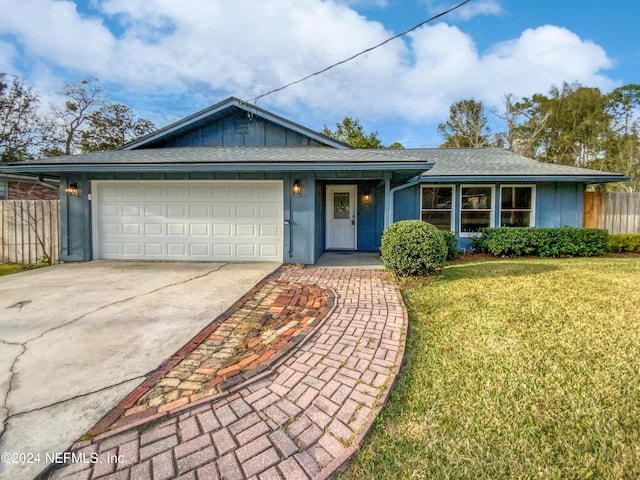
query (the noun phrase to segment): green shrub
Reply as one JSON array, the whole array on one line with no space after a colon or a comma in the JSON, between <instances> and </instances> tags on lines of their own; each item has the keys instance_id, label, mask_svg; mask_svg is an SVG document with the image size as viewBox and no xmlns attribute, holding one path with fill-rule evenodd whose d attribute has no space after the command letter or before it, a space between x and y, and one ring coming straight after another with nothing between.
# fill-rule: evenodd
<instances>
[{"instance_id":1,"label":"green shrub","mask_svg":"<svg viewBox=\"0 0 640 480\"><path fill-rule=\"evenodd\" d=\"M472 246L480 251L490 253L496 256L511 256L536 255L542 257L557 257L578 256L583 257L599 255L609 251L609 235L605 230L576 228L572 227L552 228L517 227L483 229L482 235L472 240Z\"/></svg>"},{"instance_id":2,"label":"green shrub","mask_svg":"<svg viewBox=\"0 0 640 480\"><path fill-rule=\"evenodd\" d=\"M441 269L444 265L447 254L447 245L443 235L434 225L418 220L407 220L394 223L387 228L383 234L381 242L381 259L387 269L400 276L411 276L426 275Z\"/></svg>"},{"instance_id":3,"label":"green shrub","mask_svg":"<svg viewBox=\"0 0 640 480\"><path fill-rule=\"evenodd\" d=\"M610 237L610 246L611 252L623 252L640 253L640 234L611 234Z\"/></svg>"},{"instance_id":4,"label":"green shrub","mask_svg":"<svg viewBox=\"0 0 640 480\"><path fill-rule=\"evenodd\" d=\"M443 236L447 247L447 253L446 260L452 260L457 258L461 255L457 247L458 243L458 239L455 233L444 231L440 231Z\"/></svg>"}]
</instances>

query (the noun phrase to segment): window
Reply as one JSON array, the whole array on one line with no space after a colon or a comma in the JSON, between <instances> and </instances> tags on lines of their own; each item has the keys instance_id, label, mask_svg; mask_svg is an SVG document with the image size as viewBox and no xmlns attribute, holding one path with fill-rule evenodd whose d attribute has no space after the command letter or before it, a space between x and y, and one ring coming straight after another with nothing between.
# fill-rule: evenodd
<instances>
[{"instance_id":1,"label":"window","mask_svg":"<svg viewBox=\"0 0 640 480\"><path fill-rule=\"evenodd\" d=\"M0 200L6 200L8 197L8 183L3 181L0 181Z\"/></svg>"},{"instance_id":2,"label":"window","mask_svg":"<svg viewBox=\"0 0 640 480\"><path fill-rule=\"evenodd\" d=\"M500 227L528 227L534 225L534 186L501 186L501 200L500 223Z\"/></svg>"},{"instance_id":3,"label":"window","mask_svg":"<svg viewBox=\"0 0 640 480\"><path fill-rule=\"evenodd\" d=\"M461 235L469 236L471 234L480 233L483 228L492 227L493 205L493 186L461 186Z\"/></svg>"},{"instance_id":4,"label":"window","mask_svg":"<svg viewBox=\"0 0 640 480\"><path fill-rule=\"evenodd\" d=\"M453 186L423 186L421 193L421 220L432 224L441 230L449 231L453 230Z\"/></svg>"}]
</instances>

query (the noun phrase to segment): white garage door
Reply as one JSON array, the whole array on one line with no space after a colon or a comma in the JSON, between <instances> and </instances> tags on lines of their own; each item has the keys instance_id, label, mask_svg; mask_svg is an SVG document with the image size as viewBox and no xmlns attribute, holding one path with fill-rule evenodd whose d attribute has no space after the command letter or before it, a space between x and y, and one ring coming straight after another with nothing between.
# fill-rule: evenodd
<instances>
[{"instance_id":1,"label":"white garage door","mask_svg":"<svg viewBox=\"0 0 640 480\"><path fill-rule=\"evenodd\" d=\"M106 259L279 261L283 261L283 185L281 181L230 181L97 181L92 184L93 200L94 258Z\"/></svg>"}]
</instances>

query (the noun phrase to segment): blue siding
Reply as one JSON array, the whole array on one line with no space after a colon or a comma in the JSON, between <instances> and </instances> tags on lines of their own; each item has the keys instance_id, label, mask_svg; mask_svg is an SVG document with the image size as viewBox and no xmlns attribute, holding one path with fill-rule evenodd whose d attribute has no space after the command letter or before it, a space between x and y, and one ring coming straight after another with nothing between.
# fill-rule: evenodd
<instances>
[{"instance_id":1,"label":"blue siding","mask_svg":"<svg viewBox=\"0 0 640 480\"><path fill-rule=\"evenodd\" d=\"M288 263L296 263L309 264L314 263L315 249L315 243L314 239L316 194L314 174L307 172L297 174L292 174L284 186L285 198L289 197L291 202L290 209L289 225L291 242L288 253L286 247L286 237L285 240L285 247L284 260ZM291 194L291 188L292 184L295 179L299 179L301 186L301 191L299 195L295 195ZM285 220L286 218L287 209L285 204Z\"/></svg>"},{"instance_id":2,"label":"blue siding","mask_svg":"<svg viewBox=\"0 0 640 480\"><path fill-rule=\"evenodd\" d=\"M326 218L325 185L321 182L316 182L315 189L315 215L314 219L315 223L314 244L314 254L313 263L316 262L325 249L325 224Z\"/></svg>"},{"instance_id":3,"label":"blue siding","mask_svg":"<svg viewBox=\"0 0 640 480\"><path fill-rule=\"evenodd\" d=\"M88 197L91 186L85 175L69 178L61 178L62 189L74 181L78 186L78 196L61 195L60 216L60 248L59 257L60 261L86 261L92 259L91 226L91 207Z\"/></svg>"},{"instance_id":4,"label":"blue siding","mask_svg":"<svg viewBox=\"0 0 640 480\"><path fill-rule=\"evenodd\" d=\"M583 221L584 184L578 183L542 183L537 186L536 223L537 226L550 228L567 226L576 227L583 227Z\"/></svg>"},{"instance_id":5,"label":"blue siding","mask_svg":"<svg viewBox=\"0 0 640 480\"><path fill-rule=\"evenodd\" d=\"M394 213L393 218L394 222L402 220L419 219L421 218L420 211L420 185L414 186L396 191L394 201L393 199Z\"/></svg>"},{"instance_id":6,"label":"blue siding","mask_svg":"<svg viewBox=\"0 0 640 480\"><path fill-rule=\"evenodd\" d=\"M357 250L362 251L378 251L380 247L380 242L384 227L384 187L376 184L380 182L368 182L366 183L359 183L357 195L358 199L357 210L358 215ZM368 191L370 197L368 201L363 198Z\"/></svg>"},{"instance_id":7,"label":"blue siding","mask_svg":"<svg viewBox=\"0 0 640 480\"><path fill-rule=\"evenodd\" d=\"M162 140L150 144L145 148L183 147L192 146L286 146L319 145L316 141L308 137L261 118L256 117L248 118L247 113L236 109L235 113L230 114L217 120L202 126L194 126L188 131L182 131Z\"/></svg>"}]
</instances>

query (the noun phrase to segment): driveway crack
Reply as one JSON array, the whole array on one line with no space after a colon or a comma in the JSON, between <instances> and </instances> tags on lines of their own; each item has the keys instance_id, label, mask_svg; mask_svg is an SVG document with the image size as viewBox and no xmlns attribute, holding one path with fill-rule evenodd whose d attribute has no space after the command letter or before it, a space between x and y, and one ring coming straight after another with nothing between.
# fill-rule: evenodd
<instances>
[{"instance_id":1,"label":"driveway crack","mask_svg":"<svg viewBox=\"0 0 640 480\"><path fill-rule=\"evenodd\" d=\"M23 349L13 360L10 367L10 374L9 385L7 392L0 408L4 408L7 412L7 416L3 422L0 434L0 441L5 434L10 419L18 415L40 410L72 400L79 398L107 389L117 386L131 379L92 392L80 394L51 404L28 411L11 414L8 404L9 397L13 389L17 373L15 369L18 360L27 352L29 343L42 338L47 334L73 324L88 316L110 307L152 294L162 290L203 278L219 271L228 265L226 262L217 267L206 272L171 284L164 285L149 291L103 305L91 311L85 313L64 323L45 330L38 335L21 343L0 340L1 343L18 346ZM143 375L134 378L141 378L145 375Z\"/></svg>"}]
</instances>

